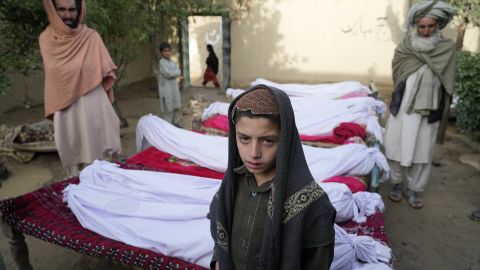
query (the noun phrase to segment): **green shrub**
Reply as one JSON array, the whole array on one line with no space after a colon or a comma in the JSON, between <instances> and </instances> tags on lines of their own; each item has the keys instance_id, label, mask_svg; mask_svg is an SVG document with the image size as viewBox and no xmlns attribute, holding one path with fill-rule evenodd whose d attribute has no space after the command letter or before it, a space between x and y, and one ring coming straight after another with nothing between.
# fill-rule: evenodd
<instances>
[{"instance_id":1,"label":"green shrub","mask_svg":"<svg viewBox=\"0 0 480 270\"><path fill-rule=\"evenodd\" d=\"M10 85L10 81L6 75L9 72L16 72L26 75L41 68L40 56L38 45L38 36L45 27L47 23L46 13L43 10L42 1L36 0L0 0L0 96L3 95Z\"/></svg>"},{"instance_id":2,"label":"green shrub","mask_svg":"<svg viewBox=\"0 0 480 270\"><path fill-rule=\"evenodd\" d=\"M457 73L455 88L456 94L458 95L459 99L457 106L457 125L461 130L472 134L475 140L480 140L480 53L475 54L470 52L463 51L459 53Z\"/></svg>"},{"instance_id":3,"label":"green shrub","mask_svg":"<svg viewBox=\"0 0 480 270\"><path fill-rule=\"evenodd\" d=\"M153 42L154 53L158 51L157 46L168 35L156 35L164 29L171 29L167 34L173 34L178 26L177 19L182 16L201 13L222 10L228 2L233 2L241 10L248 5L249 0L236 0L232 1L224 0L213 1L209 0L187 0L183 1L173 0L152 1L138 0L88 0L87 5L87 11L86 24L99 32L105 44L117 67L117 87L124 74L126 66L134 60L137 56L138 47L143 43L148 41ZM0 0L0 95L4 94L10 84L6 72L19 73L28 75L42 67L38 43L38 37L48 24L48 20L41 0Z\"/></svg>"},{"instance_id":4,"label":"green shrub","mask_svg":"<svg viewBox=\"0 0 480 270\"><path fill-rule=\"evenodd\" d=\"M5 95L5 92L8 87L10 87L10 82L7 77L3 74L0 74L0 96Z\"/></svg>"}]
</instances>

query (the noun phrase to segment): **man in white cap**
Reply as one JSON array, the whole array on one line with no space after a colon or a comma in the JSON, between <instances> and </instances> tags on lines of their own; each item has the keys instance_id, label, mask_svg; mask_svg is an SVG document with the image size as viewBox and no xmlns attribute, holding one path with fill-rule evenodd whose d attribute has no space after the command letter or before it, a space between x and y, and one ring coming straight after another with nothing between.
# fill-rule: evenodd
<instances>
[{"instance_id":1,"label":"man in white cap","mask_svg":"<svg viewBox=\"0 0 480 270\"><path fill-rule=\"evenodd\" d=\"M393 70L394 90L390 107L391 115L387 124L385 136L385 151L391 167L391 181L394 186L388 197L395 202L401 201L403 192L410 206L417 209L423 207L422 193L428 181L430 173L434 147L440 120L442 116L446 97L452 96L456 69L456 52L454 44L451 40L443 38L441 31L450 21L455 13L455 9L444 2L436 1L425 1L412 6L407 17L413 30L396 49L392 64Z\"/></svg>"}]
</instances>

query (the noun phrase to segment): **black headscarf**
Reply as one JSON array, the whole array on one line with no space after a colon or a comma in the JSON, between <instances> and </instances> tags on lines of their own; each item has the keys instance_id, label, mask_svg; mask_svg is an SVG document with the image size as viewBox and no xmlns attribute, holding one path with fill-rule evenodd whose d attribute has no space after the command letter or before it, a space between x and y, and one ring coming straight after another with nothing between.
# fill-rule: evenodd
<instances>
[{"instance_id":1,"label":"black headscarf","mask_svg":"<svg viewBox=\"0 0 480 270\"><path fill-rule=\"evenodd\" d=\"M206 62L207 66L209 66L216 75L218 72L219 66L219 62L217 57L215 53L212 45L208 44L207 47L208 53L209 51L209 55L207 58Z\"/></svg>"},{"instance_id":2,"label":"black headscarf","mask_svg":"<svg viewBox=\"0 0 480 270\"><path fill-rule=\"evenodd\" d=\"M327 195L314 180L307 165L295 123L293 110L289 98L283 91L263 85L258 85L234 99L229 108L229 154L228 167L221 185L210 206L211 230L215 245L216 258L220 263L221 269L233 269L233 265L230 250L230 244L235 197L235 183L237 177L233 170L243 164L237 148L235 134L235 126L232 120L232 111L235 107L236 102L245 94L256 89L267 89L273 93L280 112L280 130L276 160L276 172L273 184L272 195L269 201L267 217L259 261L258 269L301 269L302 249L324 246L330 244L334 241L334 231L333 226L336 212L329 200Z\"/></svg>"}]
</instances>

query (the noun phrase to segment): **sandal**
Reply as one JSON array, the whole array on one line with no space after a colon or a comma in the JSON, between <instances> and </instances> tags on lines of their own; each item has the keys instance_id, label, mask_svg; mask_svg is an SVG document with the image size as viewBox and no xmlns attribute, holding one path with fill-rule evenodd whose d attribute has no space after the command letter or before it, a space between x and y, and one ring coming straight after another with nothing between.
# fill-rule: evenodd
<instances>
[{"instance_id":1,"label":"sandal","mask_svg":"<svg viewBox=\"0 0 480 270\"><path fill-rule=\"evenodd\" d=\"M402 199L402 189L403 189L401 184L395 184L391 191L389 192L388 197L391 201L396 202L400 202Z\"/></svg>"},{"instance_id":2,"label":"sandal","mask_svg":"<svg viewBox=\"0 0 480 270\"><path fill-rule=\"evenodd\" d=\"M471 220L476 221L480 221L480 209L473 211L472 212L469 216Z\"/></svg>"},{"instance_id":3,"label":"sandal","mask_svg":"<svg viewBox=\"0 0 480 270\"><path fill-rule=\"evenodd\" d=\"M423 207L424 206L422 198L420 197L420 193L411 190L407 190L404 194L406 198L408 203L411 207L415 209L419 209Z\"/></svg>"}]
</instances>

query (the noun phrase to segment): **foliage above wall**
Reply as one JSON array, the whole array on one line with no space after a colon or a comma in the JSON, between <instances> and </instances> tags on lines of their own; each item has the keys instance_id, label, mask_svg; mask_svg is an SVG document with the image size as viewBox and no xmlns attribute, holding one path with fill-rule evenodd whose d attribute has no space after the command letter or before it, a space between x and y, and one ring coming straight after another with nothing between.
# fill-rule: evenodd
<instances>
[{"instance_id":1,"label":"foliage above wall","mask_svg":"<svg viewBox=\"0 0 480 270\"><path fill-rule=\"evenodd\" d=\"M470 24L477 27L480 26L480 0L448 0L447 2L449 3L457 9L457 15L462 19L462 23L458 27L456 44L457 50L461 50L463 46L463 42L467 26Z\"/></svg>"},{"instance_id":2,"label":"foliage above wall","mask_svg":"<svg viewBox=\"0 0 480 270\"><path fill-rule=\"evenodd\" d=\"M474 139L480 140L480 81L477 79L480 78L480 54L476 54L468 52L462 51L459 54L457 74L455 90L459 98L458 104L456 105L457 113L457 124L463 132L468 132L472 134ZM448 0L447 2L457 8L457 14L462 20L462 24L459 26L457 36L457 49L461 50L463 46L463 41L467 25L470 24L477 27L480 26L480 0Z\"/></svg>"},{"instance_id":3,"label":"foliage above wall","mask_svg":"<svg viewBox=\"0 0 480 270\"><path fill-rule=\"evenodd\" d=\"M126 66L138 57L138 48L144 41L148 39L149 19L143 0L95 0L93 1L87 1L87 19L86 24L100 33L101 36L108 49L111 56L117 66L117 83L120 82L125 75ZM118 87L118 83L115 86Z\"/></svg>"},{"instance_id":4,"label":"foliage above wall","mask_svg":"<svg viewBox=\"0 0 480 270\"><path fill-rule=\"evenodd\" d=\"M480 0L448 0L448 3L457 8L457 15L461 17L462 18L467 18L469 22L473 24L475 26L480 26Z\"/></svg>"},{"instance_id":5,"label":"foliage above wall","mask_svg":"<svg viewBox=\"0 0 480 270\"><path fill-rule=\"evenodd\" d=\"M165 38L172 34L178 26L177 20L179 16L197 13L211 13L226 9L227 3L232 4L227 0L214 1L210 0L112 0L92 0L87 2L87 25L97 30L102 37L114 61L118 67L117 76L119 81L125 76L125 67L137 57L137 49L140 44L148 40L153 44L158 44L158 40ZM48 23L41 0L0 0L0 94L4 93L9 84L6 72L20 72L26 75L41 68L41 59L39 54L38 37ZM237 7L245 6L248 0L233 0L233 4Z\"/></svg>"},{"instance_id":6,"label":"foliage above wall","mask_svg":"<svg viewBox=\"0 0 480 270\"><path fill-rule=\"evenodd\" d=\"M475 140L480 140L480 60L480 53L475 54L470 52L463 51L459 53L457 77L456 81L455 90L459 98L457 106L457 124L461 130L471 133Z\"/></svg>"},{"instance_id":7,"label":"foliage above wall","mask_svg":"<svg viewBox=\"0 0 480 270\"><path fill-rule=\"evenodd\" d=\"M43 8L42 1L36 0L2 0L0 4L0 96L10 84L6 76L6 72L11 71L19 72L25 75L40 68L41 64L39 60L38 45L38 38L39 34L46 26L48 22Z\"/></svg>"}]
</instances>

